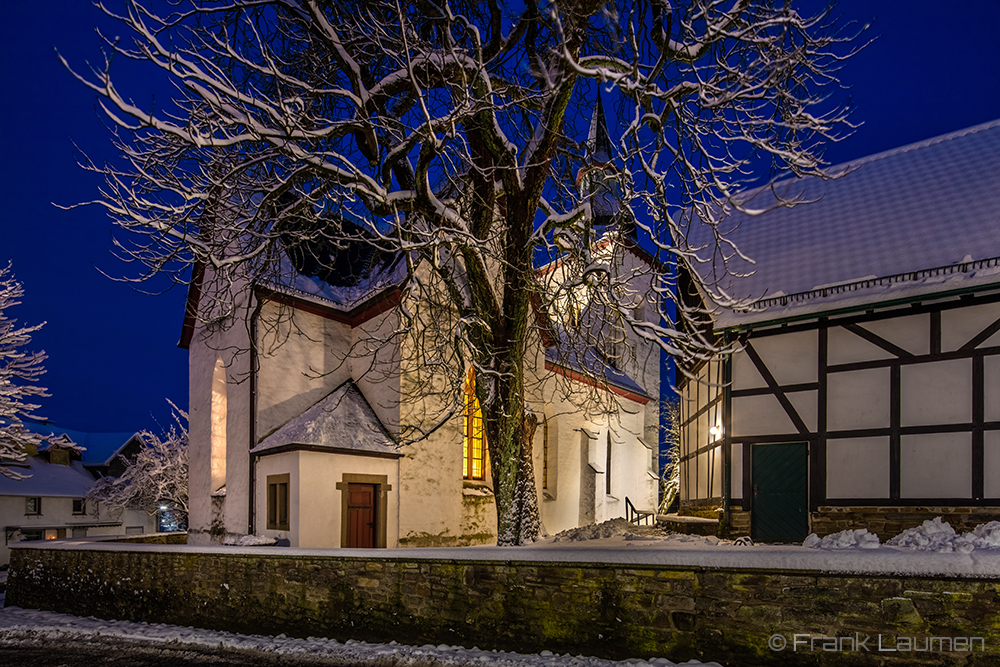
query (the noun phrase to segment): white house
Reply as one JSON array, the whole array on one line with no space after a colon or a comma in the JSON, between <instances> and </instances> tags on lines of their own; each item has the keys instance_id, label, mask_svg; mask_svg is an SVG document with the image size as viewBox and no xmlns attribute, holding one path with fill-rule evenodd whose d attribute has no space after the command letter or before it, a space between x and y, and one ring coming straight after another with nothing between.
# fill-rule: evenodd
<instances>
[{"instance_id":1,"label":"white house","mask_svg":"<svg viewBox=\"0 0 1000 667\"><path fill-rule=\"evenodd\" d=\"M268 535L300 547L391 547L472 545L496 542L496 519L487 450L471 370L465 380L465 408L427 438L401 448L397 436L408 427L423 427L447 398L426 386L414 338L392 339L397 306L404 297L397 258L350 246L335 256L335 270L323 271L297 263L293 248L287 258L298 269L289 284L258 284L245 291L248 301L236 304L237 319L228 327L206 327L205 272L197 272L190 289L181 345L190 352L190 543L205 543L247 533ZM660 352L646 341L628 340L639 352L599 382L588 369L589 350L572 360L555 352L558 343L546 318L566 316L538 309L527 366L529 407L540 418L532 449L542 527L549 533L625 515L626 496L638 508L655 506ZM623 273L650 258L626 236L609 228L594 250ZM590 391L599 392L610 413L587 401ZM538 270L554 274L562 269L555 263ZM389 339L393 342L375 347L368 342ZM422 308L420 303L405 303L410 310Z\"/></svg>"},{"instance_id":2,"label":"white house","mask_svg":"<svg viewBox=\"0 0 1000 667\"><path fill-rule=\"evenodd\" d=\"M17 480L0 475L0 523L4 528L4 541L0 551L0 567L9 563L11 542L95 536L143 534L157 532L157 518L144 512L128 511L113 515L103 508L88 506L84 499L96 479L97 471L114 465L113 460L120 452L127 451L139 441L133 434L89 433L65 429L49 424L27 423L26 428L37 433L56 435L36 450L22 463L5 463L11 470L26 478Z\"/></svg>"},{"instance_id":3,"label":"white house","mask_svg":"<svg viewBox=\"0 0 1000 667\"><path fill-rule=\"evenodd\" d=\"M681 508L686 514L722 513L735 532L749 530L754 539L788 541L860 526L885 537L939 515L964 530L1000 515L1000 123L995 121L849 163L846 176L833 180L787 180L776 185L778 195L815 201L789 209L776 209L752 219L736 214L722 224L743 253L757 262L752 266L732 257L730 271L752 275L722 281L729 294L747 299L746 308L732 309L714 305L709 327L730 352L691 370L697 379L682 382ZM755 194L754 205L766 205L772 195L766 189ZM708 266L695 267L711 279Z\"/></svg>"}]
</instances>

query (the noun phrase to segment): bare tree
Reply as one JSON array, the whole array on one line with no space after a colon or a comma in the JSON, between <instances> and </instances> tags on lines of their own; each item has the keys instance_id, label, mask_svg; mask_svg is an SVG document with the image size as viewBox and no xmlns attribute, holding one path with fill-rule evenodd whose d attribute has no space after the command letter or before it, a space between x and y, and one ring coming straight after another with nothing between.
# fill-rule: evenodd
<instances>
[{"instance_id":1,"label":"bare tree","mask_svg":"<svg viewBox=\"0 0 1000 667\"><path fill-rule=\"evenodd\" d=\"M713 342L676 326L673 263L715 262L724 276L726 258L737 252L718 227L729 211L748 207L737 194L754 176L823 175L822 145L850 127L845 109L827 100L850 39L827 12L805 17L789 2L754 0L503 2L499 0L368 0L227 0L167 3L126 0L121 14L99 4L132 38L107 40L105 63L77 77L95 92L115 125L121 163L89 166L105 177L100 203L131 236L119 242L124 256L146 267L146 275L177 275L196 262L212 274L210 317L222 323L246 286L318 263L345 244L365 242L402 262L408 279L394 334L424 341L416 353L439 378L426 384L450 399L440 414L407 435L418 439L460 410L464 371L474 366L490 455L501 545L531 538L521 520L534 501L534 484L523 484L528 501L516 498L525 452L525 359L537 319L567 354L599 381L633 351L622 345L625 331L683 360L713 353ZM171 104L139 105L115 86L114 58L142 61L166 73L179 92ZM644 276L618 271L620 254L631 245L655 256ZM621 136L588 122L601 95L612 100ZM697 317L697 308L679 301L680 317ZM727 302L717 285L704 283L699 288ZM539 272L544 261L560 269Z\"/></svg>"},{"instance_id":2,"label":"bare tree","mask_svg":"<svg viewBox=\"0 0 1000 667\"><path fill-rule=\"evenodd\" d=\"M23 296L23 286L12 276L10 264L0 270L0 474L15 479L26 478L4 463L24 461L29 449L33 449L43 442L43 436L23 429L24 419L38 419L32 412L40 406L27 401L32 397L48 397L45 389L34 383L45 371L42 364L47 355L43 352L27 353L22 349L30 343L31 334L41 328L41 324L28 327L16 328L16 320L7 317L7 309L19 304L18 299Z\"/></svg>"},{"instance_id":3,"label":"bare tree","mask_svg":"<svg viewBox=\"0 0 1000 667\"><path fill-rule=\"evenodd\" d=\"M188 510L188 435L186 426L187 414L175 407L174 424L161 437L149 431L140 432L139 437L144 444L133 461L122 457L122 463L127 467L120 477L104 477L96 481L87 494L87 501L93 501L93 512L98 511L98 503L104 504L114 515L126 510L144 511L151 515L160 513L175 525L186 525Z\"/></svg>"}]
</instances>

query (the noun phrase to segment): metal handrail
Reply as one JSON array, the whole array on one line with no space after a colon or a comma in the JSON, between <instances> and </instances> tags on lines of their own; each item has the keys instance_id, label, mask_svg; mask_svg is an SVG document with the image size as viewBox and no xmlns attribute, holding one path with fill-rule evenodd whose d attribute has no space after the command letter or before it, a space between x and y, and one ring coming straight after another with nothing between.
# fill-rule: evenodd
<instances>
[{"instance_id":1,"label":"metal handrail","mask_svg":"<svg viewBox=\"0 0 1000 667\"><path fill-rule=\"evenodd\" d=\"M640 525L640 522L645 521L645 525L650 525L649 521L656 513L652 511L642 510L638 510L627 496L625 498L626 520L630 523Z\"/></svg>"}]
</instances>

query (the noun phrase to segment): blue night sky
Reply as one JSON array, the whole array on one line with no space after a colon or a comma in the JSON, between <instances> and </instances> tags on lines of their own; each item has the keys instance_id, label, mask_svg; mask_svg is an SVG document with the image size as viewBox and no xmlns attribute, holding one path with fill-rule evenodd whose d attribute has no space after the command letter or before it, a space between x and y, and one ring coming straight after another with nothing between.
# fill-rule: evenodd
<instances>
[{"instance_id":1,"label":"blue night sky","mask_svg":"<svg viewBox=\"0 0 1000 667\"><path fill-rule=\"evenodd\" d=\"M0 263L12 262L15 275L25 286L24 304L8 312L22 324L48 323L34 337L31 349L44 349L49 355L42 384L51 391L38 412L61 426L87 431L129 431L169 424L167 397L183 408L187 403L187 353L178 349L185 289L177 286L152 296L101 275L127 276L135 273L112 255L112 225L99 207L60 211L52 203L71 204L95 198L101 179L78 168L74 142L97 162L114 157L93 94L76 82L57 60L53 46L79 68L87 61L100 62L100 41L92 28L108 23L87 1L75 0L55 3L4 2L0 8L0 63L6 75L0 110L0 202ZM1000 53L995 32L1000 22L1000 1L968 0L958 3L893 0L879 1L845 0L836 11L863 24L875 20L868 34L879 38L845 66L840 77L857 109L854 118L865 124L850 138L829 148L827 156L835 164L1000 117ZM118 85L138 100L149 100L150 86L126 78ZM162 290L167 284L146 284L145 289Z\"/></svg>"}]
</instances>

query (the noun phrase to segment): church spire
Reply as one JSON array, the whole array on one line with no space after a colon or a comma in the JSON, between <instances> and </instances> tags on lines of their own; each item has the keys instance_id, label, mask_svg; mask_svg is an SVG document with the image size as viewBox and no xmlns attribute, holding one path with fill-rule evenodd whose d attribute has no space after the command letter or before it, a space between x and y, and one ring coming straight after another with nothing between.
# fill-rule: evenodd
<instances>
[{"instance_id":1,"label":"church spire","mask_svg":"<svg viewBox=\"0 0 1000 667\"><path fill-rule=\"evenodd\" d=\"M598 90L594 112L591 121L587 146L588 160L591 164L598 163L611 163L612 148L600 90Z\"/></svg>"}]
</instances>

